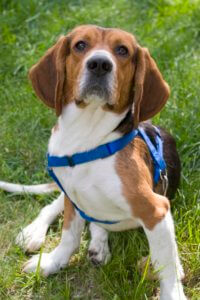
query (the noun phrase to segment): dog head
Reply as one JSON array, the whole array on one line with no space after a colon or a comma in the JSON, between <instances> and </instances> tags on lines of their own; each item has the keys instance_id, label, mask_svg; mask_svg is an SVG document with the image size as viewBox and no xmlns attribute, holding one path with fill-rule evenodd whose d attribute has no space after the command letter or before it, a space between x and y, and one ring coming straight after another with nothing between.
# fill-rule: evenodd
<instances>
[{"instance_id":1,"label":"dog head","mask_svg":"<svg viewBox=\"0 0 200 300\"><path fill-rule=\"evenodd\" d=\"M61 114L63 106L73 101L79 106L83 108L91 102L94 101L103 107L103 109L119 113L132 106L132 110L134 117L134 126L137 127L138 123L152 117L162 109L168 99L169 93L169 88L167 84L164 80L155 62L146 49L139 46L133 35L122 30L109 28L103 28L92 25L84 25L76 28L66 36L62 36L52 48L50 48L37 64L32 67L29 74L34 89L39 98L48 106L56 109L57 116Z\"/></svg>"}]
</instances>

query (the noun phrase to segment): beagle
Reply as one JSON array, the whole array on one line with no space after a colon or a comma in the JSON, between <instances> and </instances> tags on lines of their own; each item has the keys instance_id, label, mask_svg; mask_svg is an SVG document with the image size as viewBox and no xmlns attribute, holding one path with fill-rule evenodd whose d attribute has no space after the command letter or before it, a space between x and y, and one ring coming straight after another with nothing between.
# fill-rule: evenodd
<instances>
[{"instance_id":1,"label":"beagle","mask_svg":"<svg viewBox=\"0 0 200 300\"><path fill-rule=\"evenodd\" d=\"M69 259L80 244L80 239L85 223L80 211L91 218L90 228L91 240L89 247L89 257L94 264L107 263L111 257L108 242L108 231L119 231L143 227L149 243L152 262L159 275L161 292L160 299L165 300L186 300L181 281L184 274L179 258L169 200L176 191L180 176L180 163L176 148L175 142L169 134L160 128L159 132L162 142L164 159L166 164L168 181L167 189L163 186L164 180L161 175L156 183L154 179L155 164L146 141L141 136L137 135L119 151L103 158L99 158L79 164L59 165L51 168L62 191L59 197L43 209L37 218L18 235L17 242L27 250L32 251L38 249L44 241L48 227L60 212L64 211L64 221L60 243L51 253L43 253L40 262L40 270L46 276L57 272L68 264ZM38 97L49 107L55 109L58 118L58 122L52 131L48 146L49 155L56 158L71 157L78 153L86 153L103 145L115 142L139 128L147 135L152 145L156 146L157 129L151 123L146 121L158 113L164 106L169 96L169 88L148 50L139 46L133 35L120 29L104 28L92 25L86 25L77 27L67 35L61 37L53 47L48 50L38 63L31 68L29 75L34 89ZM25 265L24 272L34 272L37 268L40 255L34 255ZM44 187L44 192L52 191L56 186L38 186L40 191Z\"/></svg>"}]
</instances>

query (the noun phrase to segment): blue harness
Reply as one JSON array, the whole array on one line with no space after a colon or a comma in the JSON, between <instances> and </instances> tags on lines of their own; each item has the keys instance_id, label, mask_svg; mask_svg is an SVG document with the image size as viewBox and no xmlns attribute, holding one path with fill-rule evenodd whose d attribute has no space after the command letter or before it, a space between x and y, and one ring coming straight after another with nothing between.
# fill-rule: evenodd
<instances>
[{"instance_id":1,"label":"blue harness","mask_svg":"<svg viewBox=\"0 0 200 300\"><path fill-rule=\"evenodd\" d=\"M162 172L166 172L166 164L163 157L163 142L161 138L159 130L154 126L156 132L155 143L155 147L150 139L143 129L139 127L139 128L134 130L118 139L108 143L99 146L89 151L77 153L70 156L64 156L60 157L47 155L48 161L48 165L47 169L49 174L57 184L60 188L70 200L75 208L79 213L81 217L90 222L94 222L106 224L115 224L121 221L114 221L102 220L96 219L85 214L69 197L55 174L53 170L54 167L72 167L99 159L102 159L110 156L121 150L125 147L137 136L141 137L147 145L154 164L154 183L157 184L161 176Z\"/></svg>"}]
</instances>

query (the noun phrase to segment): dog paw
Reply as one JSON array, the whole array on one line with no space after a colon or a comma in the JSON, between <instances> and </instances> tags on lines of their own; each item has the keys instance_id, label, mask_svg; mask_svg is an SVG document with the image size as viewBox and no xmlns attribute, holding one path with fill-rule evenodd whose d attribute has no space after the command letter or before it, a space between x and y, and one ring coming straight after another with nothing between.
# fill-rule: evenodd
<instances>
[{"instance_id":1,"label":"dog paw","mask_svg":"<svg viewBox=\"0 0 200 300\"><path fill-rule=\"evenodd\" d=\"M179 293L170 293L170 294L168 293L164 295L163 294L160 296L160 300L187 300L187 299L183 292Z\"/></svg>"},{"instance_id":2,"label":"dog paw","mask_svg":"<svg viewBox=\"0 0 200 300\"><path fill-rule=\"evenodd\" d=\"M169 284L171 285L165 284L162 288L162 283L161 286L160 300L187 300L187 298L184 293L182 284L179 280L178 282L174 283L174 285Z\"/></svg>"},{"instance_id":3,"label":"dog paw","mask_svg":"<svg viewBox=\"0 0 200 300\"><path fill-rule=\"evenodd\" d=\"M104 242L99 240L94 243L95 242L91 242L90 247L89 245L88 256L89 260L95 265L100 265L107 264L111 257L111 256L107 240Z\"/></svg>"},{"instance_id":4,"label":"dog paw","mask_svg":"<svg viewBox=\"0 0 200 300\"><path fill-rule=\"evenodd\" d=\"M37 221L36 219L34 222L33 222L22 230L18 235L16 239L16 244L20 246L25 252L32 252L38 250L44 242L45 240L46 234L48 229L48 225L45 224Z\"/></svg>"},{"instance_id":5,"label":"dog paw","mask_svg":"<svg viewBox=\"0 0 200 300\"><path fill-rule=\"evenodd\" d=\"M39 268L40 273L44 276L46 277L51 274L57 273L60 269L65 267L66 265L66 261L64 262L60 262L56 259L55 255L52 255L52 253L42 253L41 258L41 260L39 254L34 256L24 264L23 271L27 273L34 272Z\"/></svg>"}]
</instances>

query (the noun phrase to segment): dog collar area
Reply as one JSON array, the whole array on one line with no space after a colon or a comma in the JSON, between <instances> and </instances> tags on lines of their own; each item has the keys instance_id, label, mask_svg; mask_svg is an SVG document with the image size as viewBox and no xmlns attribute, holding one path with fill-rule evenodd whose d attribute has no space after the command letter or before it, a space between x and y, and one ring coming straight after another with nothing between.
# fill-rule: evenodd
<instances>
[{"instance_id":1,"label":"dog collar area","mask_svg":"<svg viewBox=\"0 0 200 300\"><path fill-rule=\"evenodd\" d=\"M58 167L74 167L77 165L87 163L99 159L103 159L107 157L111 156L118 152L124 148L137 136L141 137L145 142L148 148L154 164L154 183L157 184L162 174L166 172L166 164L163 157L163 142L161 137L158 128L154 127L156 135L155 140L155 146L151 141L149 137L146 133L144 129L139 127L140 128L136 129L113 141L99 146L91 150L74 154L71 156L52 156L48 154L47 155L48 164L47 169L49 174L68 198L79 213L81 217L90 222L95 222L105 224L115 224L121 221L114 221L102 220L96 219L85 214L70 198L58 179L53 170L53 168Z\"/></svg>"},{"instance_id":2,"label":"dog collar area","mask_svg":"<svg viewBox=\"0 0 200 300\"><path fill-rule=\"evenodd\" d=\"M101 145L91 150L74 154L71 156L64 156L60 157L56 156L50 156L48 153L48 168L55 167L73 167L77 165L86 163L99 159L103 159L112 155L121 150L127 145L134 139L134 137L138 135L138 130L134 130L120 138L108 143L104 144Z\"/></svg>"}]
</instances>

